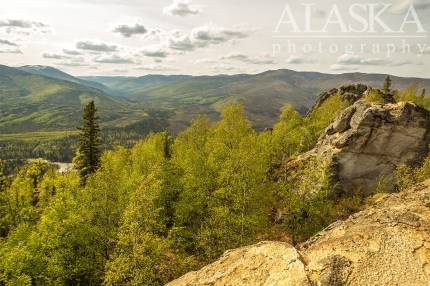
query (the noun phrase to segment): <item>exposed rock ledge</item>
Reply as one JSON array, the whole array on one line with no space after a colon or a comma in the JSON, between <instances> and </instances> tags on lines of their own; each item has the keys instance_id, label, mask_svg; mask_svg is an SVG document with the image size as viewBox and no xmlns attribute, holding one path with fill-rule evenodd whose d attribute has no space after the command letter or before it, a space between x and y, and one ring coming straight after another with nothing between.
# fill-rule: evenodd
<instances>
[{"instance_id":1,"label":"exposed rock ledge","mask_svg":"<svg viewBox=\"0 0 430 286\"><path fill-rule=\"evenodd\" d=\"M334 121L323 133L314 149L300 156L292 162L287 162L291 169L301 162L306 162L309 157L328 158L336 181L340 182L340 189L347 192L361 189L365 191L370 191L374 189L378 179L384 178L387 190L394 190L394 185L392 179L395 167L400 164L415 164L421 162L427 153L430 140L430 112L413 103L403 102L392 104L372 104L362 99L357 101L338 115Z\"/></svg>"},{"instance_id":2,"label":"exposed rock ledge","mask_svg":"<svg viewBox=\"0 0 430 286\"><path fill-rule=\"evenodd\" d=\"M276 242L265 242L226 252L218 261L196 272L192 272L166 285L173 286L203 286L239 285L244 286L335 285L403 285L429 285L430 279L430 180L408 191L384 196L366 210L353 215L345 221L335 223L308 241L296 248L286 243Z\"/></svg>"}]
</instances>

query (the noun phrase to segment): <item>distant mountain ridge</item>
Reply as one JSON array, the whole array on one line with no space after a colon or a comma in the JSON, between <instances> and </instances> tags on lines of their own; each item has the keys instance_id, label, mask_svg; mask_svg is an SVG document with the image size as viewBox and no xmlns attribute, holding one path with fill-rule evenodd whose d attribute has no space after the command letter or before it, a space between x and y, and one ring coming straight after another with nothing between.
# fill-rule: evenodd
<instances>
[{"instance_id":1,"label":"distant mountain ridge","mask_svg":"<svg viewBox=\"0 0 430 286\"><path fill-rule=\"evenodd\" d=\"M41 66L27 66L15 68L0 65L0 115L0 133L71 129L79 122L82 105L90 99L95 99L101 113L103 125L109 127L123 127L132 125L149 116L147 111L168 116L168 121L164 127L174 134L187 126L194 117L204 114L213 119L217 119L223 106L233 101L241 101L244 105L249 119L257 129L269 128L277 121L282 107L289 103L303 114L314 104L316 98L321 92L343 85L361 83L371 86L380 87L386 75L382 74L349 73L341 74L327 74L316 72L299 72L285 69L269 71L253 75L248 74L204 76L176 75L148 75L140 77L106 76L76 77L51 67ZM413 83L418 83L424 88L430 89L430 79L408 78L392 76L393 88L403 89Z\"/></svg>"},{"instance_id":2,"label":"distant mountain ridge","mask_svg":"<svg viewBox=\"0 0 430 286\"><path fill-rule=\"evenodd\" d=\"M17 69L33 74L52 78L67 81L72 82L103 91L108 91L108 88L103 85L103 84L82 79L75 77L60 70L49 66L35 65L25 65L27 66L18 67Z\"/></svg>"},{"instance_id":3,"label":"distant mountain ridge","mask_svg":"<svg viewBox=\"0 0 430 286\"><path fill-rule=\"evenodd\" d=\"M227 103L234 100L242 101L250 119L257 129L261 129L272 126L277 120L281 108L288 103L293 104L303 115L313 105L317 96L322 92L339 86L360 83L380 88L386 75L382 74L349 73L343 74L327 74L316 72L298 72L284 69L263 72L255 75L236 75L196 76L176 75L172 76L154 75L139 77L84 77L83 79L101 83L115 90L117 95L152 108L164 108L172 111L169 129L175 133L184 128L191 119L203 113L214 119L218 117L220 109ZM418 83L425 88L430 88L430 79L406 78L392 76L393 88L404 89L412 83Z\"/></svg>"},{"instance_id":4,"label":"distant mountain ridge","mask_svg":"<svg viewBox=\"0 0 430 286\"><path fill-rule=\"evenodd\" d=\"M94 99L100 112L103 128L123 128L143 120L148 116L143 110L132 105L126 100L113 97L98 89L67 80L55 78L60 74L55 72L55 77L30 73L23 70L6 66L0 66L0 133L14 133L44 131L55 131L74 130L81 120L82 105Z\"/></svg>"}]
</instances>

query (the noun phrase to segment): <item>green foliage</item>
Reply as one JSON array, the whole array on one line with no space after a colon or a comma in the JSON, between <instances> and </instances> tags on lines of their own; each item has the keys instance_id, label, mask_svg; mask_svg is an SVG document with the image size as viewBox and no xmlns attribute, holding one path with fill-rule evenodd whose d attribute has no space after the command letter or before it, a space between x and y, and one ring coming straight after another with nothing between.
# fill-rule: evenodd
<instances>
[{"instance_id":1,"label":"green foliage","mask_svg":"<svg viewBox=\"0 0 430 286\"><path fill-rule=\"evenodd\" d=\"M389 75L387 75L384 81L383 88L384 93L387 94L390 92L391 92L391 85L392 81Z\"/></svg>"},{"instance_id":2,"label":"green foliage","mask_svg":"<svg viewBox=\"0 0 430 286\"><path fill-rule=\"evenodd\" d=\"M7 183L7 179L5 173L5 167L4 160L3 162L0 158L0 193L2 193L6 191Z\"/></svg>"},{"instance_id":3,"label":"green foliage","mask_svg":"<svg viewBox=\"0 0 430 286\"><path fill-rule=\"evenodd\" d=\"M1 236L5 236L9 231L15 229L19 224L26 223L32 224L36 223L40 216L41 210L40 206L39 189L40 183L43 177L52 166L45 161L39 160L32 161L21 169L16 177L8 188L0 194L0 215L1 213L0 222Z\"/></svg>"},{"instance_id":4,"label":"green foliage","mask_svg":"<svg viewBox=\"0 0 430 286\"><path fill-rule=\"evenodd\" d=\"M80 139L79 146L76 157L74 159L74 163L75 167L79 172L81 179L82 184L85 184L88 177L96 171L99 167L101 150L100 149L100 130L96 113L97 112L94 101L92 101L84 108L83 123L83 127L79 128L80 132Z\"/></svg>"},{"instance_id":5,"label":"green foliage","mask_svg":"<svg viewBox=\"0 0 430 286\"><path fill-rule=\"evenodd\" d=\"M335 219L336 215L333 201L329 199L328 195L332 192L334 192L335 186L330 178L331 174L326 163L315 159L311 159L292 173L289 181L281 180L279 184L279 190L277 193L277 208L280 212L280 219L287 227L290 233L295 241L301 241L305 240L315 233L319 231L330 223Z\"/></svg>"},{"instance_id":6,"label":"green foliage","mask_svg":"<svg viewBox=\"0 0 430 286\"><path fill-rule=\"evenodd\" d=\"M406 190L412 187L418 183L422 182L430 178L430 155L418 166L414 167L403 164L399 165L396 170L395 176L398 189L400 191Z\"/></svg>"},{"instance_id":7,"label":"green foliage","mask_svg":"<svg viewBox=\"0 0 430 286\"><path fill-rule=\"evenodd\" d=\"M298 171L299 181L275 181L268 175L273 162L281 162L311 147L339 109L347 104L335 96L304 119L291 107L286 107L279 122L272 132L257 133L246 118L243 106L234 102L225 108L219 121L211 125L206 117L197 118L191 126L173 139L165 132L151 134L131 148L120 147L103 153L92 172L86 174L86 185L81 184L80 174L75 169L61 175L45 161L35 161L22 168L0 197L1 233L4 238L0 243L0 285L162 285L187 272L198 268L216 258L226 250L256 242L267 234L278 223L271 221L272 209L286 210L282 217L283 229L299 241L311 235L339 217L356 208L357 200L342 198L338 205L327 196L335 187L323 162L312 161ZM97 127L89 123L86 128L93 132L83 132L83 142L92 134L88 146L94 147ZM93 119L94 112L90 112L89 121Z\"/></svg>"},{"instance_id":8,"label":"green foliage","mask_svg":"<svg viewBox=\"0 0 430 286\"><path fill-rule=\"evenodd\" d=\"M384 98L384 94L378 89L373 89L363 98L370 103L373 103L382 104L385 102Z\"/></svg>"},{"instance_id":9,"label":"green foliage","mask_svg":"<svg viewBox=\"0 0 430 286\"><path fill-rule=\"evenodd\" d=\"M411 84L407 89L403 91L399 91L395 93L395 98L397 102L412 102L428 110L430 110L430 97L426 95L425 90L424 88L421 92L419 92L417 84Z\"/></svg>"},{"instance_id":10,"label":"green foliage","mask_svg":"<svg viewBox=\"0 0 430 286\"><path fill-rule=\"evenodd\" d=\"M284 162L290 157L311 149L316 143L319 137L324 130L335 117L339 111L347 107L348 103L342 100L338 94L329 98L318 108L304 118L302 118L299 114L291 105L287 105L283 110L280 117L280 121L274 126L272 134L271 153L272 151L272 162L277 163Z\"/></svg>"}]
</instances>

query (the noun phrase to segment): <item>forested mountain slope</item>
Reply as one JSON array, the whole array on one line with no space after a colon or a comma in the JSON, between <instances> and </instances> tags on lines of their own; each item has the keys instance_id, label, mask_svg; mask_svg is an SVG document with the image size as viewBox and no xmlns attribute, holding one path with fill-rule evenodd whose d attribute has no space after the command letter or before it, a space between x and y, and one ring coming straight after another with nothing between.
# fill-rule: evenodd
<instances>
[{"instance_id":1,"label":"forested mountain slope","mask_svg":"<svg viewBox=\"0 0 430 286\"><path fill-rule=\"evenodd\" d=\"M135 107L124 100L112 97L99 90L68 81L33 74L17 69L4 66L0 66L0 133L7 133L62 130L74 130L80 121L82 105L90 100L95 100L101 115L102 126L112 128L125 127L136 123L148 116L143 110Z\"/></svg>"},{"instance_id":2,"label":"forested mountain slope","mask_svg":"<svg viewBox=\"0 0 430 286\"><path fill-rule=\"evenodd\" d=\"M173 76L151 75L135 78L131 77L125 78L88 77L83 79L99 82L115 90L117 94L141 104L157 109L162 108L172 112L169 122L169 129L175 133L187 126L191 119L201 114L205 114L214 119L219 119L219 112L225 104L237 100L243 103L250 120L256 128L260 130L272 126L276 121L282 107L288 103L292 105L303 114L312 106L318 94L325 90L354 83L361 83L376 87L381 85L386 75L378 74L348 73L344 74L326 74L314 72L298 72L290 70L276 70L254 75L237 75L229 76L225 75L213 76ZM415 82L424 88L430 88L430 79L392 77L393 81L393 87L397 89L403 89Z\"/></svg>"}]
</instances>

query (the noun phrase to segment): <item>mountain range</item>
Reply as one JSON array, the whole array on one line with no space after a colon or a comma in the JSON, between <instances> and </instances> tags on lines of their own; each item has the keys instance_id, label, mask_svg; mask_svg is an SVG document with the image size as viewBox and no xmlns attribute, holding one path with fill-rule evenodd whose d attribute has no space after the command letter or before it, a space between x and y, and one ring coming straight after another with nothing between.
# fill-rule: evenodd
<instances>
[{"instance_id":1,"label":"mountain range","mask_svg":"<svg viewBox=\"0 0 430 286\"><path fill-rule=\"evenodd\" d=\"M305 113L312 105L320 92L342 85L360 82L372 86L381 86L386 75L380 74L349 73L343 74L328 74L313 72L300 72L283 69L252 75L247 74L233 75L199 76L179 75L150 75L139 77L109 77L103 76L75 77L53 67L41 66L25 66L16 68L0 65L0 133L16 133L40 131L60 131L74 129L79 122L81 115L82 105L94 99L100 112L102 127L110 129L141 128L142 123L150 121L149 130L153 124L159 129L166 128L174 134L187 126L192 119L204 113L212 119L217 119L223 106L232 101L241 101L244 105L249 119L257 129L269 128L277 121L281 108L288 103L293 104L300 113ZM393 88L403 89L413 83L417 83L424 88L430 88L430 79L393 77Z\"/></svg>"}]
</instances>

